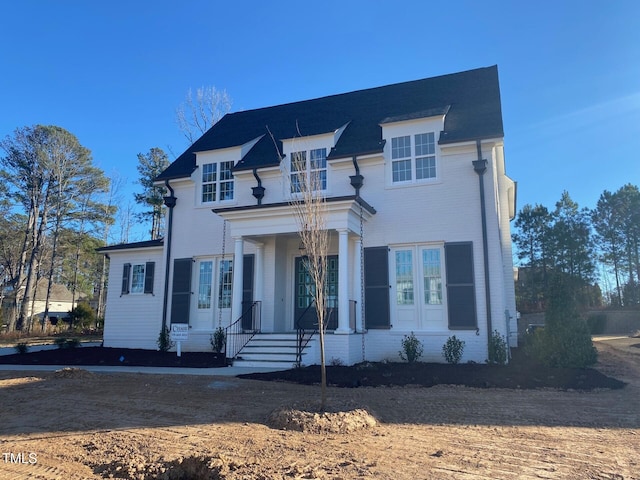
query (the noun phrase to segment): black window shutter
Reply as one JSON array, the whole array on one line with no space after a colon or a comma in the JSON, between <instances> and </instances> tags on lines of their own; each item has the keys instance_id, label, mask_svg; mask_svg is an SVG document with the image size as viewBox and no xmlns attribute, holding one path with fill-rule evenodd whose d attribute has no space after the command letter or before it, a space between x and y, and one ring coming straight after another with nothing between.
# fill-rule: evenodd
<instances>
[{"instance_id":1,"label":"black window shutter","mask_svg":"<svg viewBox=\"0 0 640 480\"><path fill-rule=\"evenodd\" d=\"M131 269L131 264L126 262L123 266L123 270L121 290L121 295L125 295L130 293L129 289Z\"/></svg>"},{"instance_id":2,"label":"black window shutter","mask_svg":"<svg viewBox=\"0 0 640 480\"><path fill-rule=\"evenodd\" d=\"M182 259L174 259L172 296L171 317L171 323L189 323L189 318L191 299L191 282L192 258L184 258Z\"/></svg>"},{"instance_id":3,"label":"black window shutter","mask_svg":"<svg viewBox=\"0 0 640 480\"><path fill-rule=\"evenodd\" d=\"M248 254L243 256L243 285L242 308L242 312L243 316L242 321L242 328L246 330L250 330L255 328L252 313L249 309L251 307L253 300L253 290L254 284L253 280L254 272L254 254Z\"/></svg>"},{"instance_id":4,"label":"black window shutter","mask_svg":"<svg viewBox=\"0 0 640 480\"><path fill-rule=\"evenodd\" d=\"M153 294L154 273L155 267L155 262L147 262L145 268L145 275L144 294Z\"/></svg>"},{"instance_id":5,"label":"black window shutter","mask_svg":"<svg viewBox=\"0 0 640 480\"><path fill-rule=\"evenodd\" d=\"M445 255L447 283L447 297L449 329L477 329L477 323L473 260L473 242L468 242L445 243Z\"/></svg>"},{"instance_id":6,"label":"black window shutter","mask_svg":"<svg viewBox=\"0 0 640 480\"><path fill-rule=\"evenodd\" d=\"M384 246L382 247L369 247L364 249L364 276L365 298L365 321L367 329L390 329L390 305L388 255L388 247Z\"/></svg>"}]
</instances>

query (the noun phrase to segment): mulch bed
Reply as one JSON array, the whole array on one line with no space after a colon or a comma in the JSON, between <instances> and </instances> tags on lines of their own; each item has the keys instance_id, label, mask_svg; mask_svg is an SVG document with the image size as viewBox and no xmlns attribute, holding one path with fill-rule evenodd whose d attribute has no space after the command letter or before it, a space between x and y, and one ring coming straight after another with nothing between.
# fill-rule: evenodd
<instances>
[{"instance_id":1,"label":"mulch bed","mask_svg":"<svg viewBox=\"0 0 640 480\"><path fill-rule=\"evenodd\" d=\"M65 348L0 356L0 364L27 365L57 365L80 366L133 366L166 367L207 368L226 366L225 361L213 352L182 352L179 358L175 352L164 352L152 350L103 347L78 347L76 348Z\"/></svg>"},{"instance_id":2,"label":"mulch bed","mask_svg":"<svg viewBox=\"0 0 640 480\"><path fill-rule=\"evenodd\" d=\"M543 388L553 388L567 390L618 389L624 387L625 383L605 375L593 369L561 368L549 368L541 366L529 367L517 365L502 366L481 364L468 364L456 365L425 363L408 364L404 363L367 363L352 367L334 366L327 366L327 379L329 385L340 387L403 386L410 385L426 387L442 384L482 388L532 389ZM319 383L320 371L318 365L303 368L277 372L245 374L239 377L257 380L283 381L310 385Z\"/></svg>"},{"instance_id":3,"label":"mulch bed","mask_svg":"<svg viewBox=\"0 0 640 480\"><path fill-rule=\"evenodd\" d=\"M484 388L534 389L547 388L570 390L618 389L624 387L625 383L607 376L592 368L551 368L532 363L527 356L518 351L509 365L502 366L472 363L455 365L431 363L379 363L367 362L353 366L327 366L328 385L340 387L375 387L412 385L426 387L442 384ZM87 366L91 365L177 367L206 368L225 366L218 355L212 352L183 352L181 357L177 357L176 353L151 350L98 347L79 347L49 350L20 354L0 356L0 364ZM283 381L310 385L319 383L320 375L319 365L276 372L240 375L241 378L269 381Z\"/></svg>"}]
</instances>

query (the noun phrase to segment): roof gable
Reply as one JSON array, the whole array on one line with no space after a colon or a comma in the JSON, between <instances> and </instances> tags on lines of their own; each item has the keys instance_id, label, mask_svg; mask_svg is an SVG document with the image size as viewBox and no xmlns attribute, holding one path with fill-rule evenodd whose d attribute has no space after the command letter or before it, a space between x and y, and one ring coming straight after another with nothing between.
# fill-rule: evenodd
<instances>
[{"instance_id":1,"label":"roof gable","mask_svg":"<svg viewBox=\"0 0 640 480\"><path fill-rule=\"evenodd\" d=\"M156 180L189 177L195 168L195 153L242 145L255 138L264 135L236 166L236 171L278 165L282 151L281 139L324 134L348 124L328 158L336 158L380 152L384 146L381 124L390 119L405 119L429 113L446 114L444 130L440 137L440 144L503 136L503 130L497 67L493 66L453 74L385 86L259 109L227 114L169 166ZM274 148L274 138L280 151Z\"/></svg>"}]
</instances>

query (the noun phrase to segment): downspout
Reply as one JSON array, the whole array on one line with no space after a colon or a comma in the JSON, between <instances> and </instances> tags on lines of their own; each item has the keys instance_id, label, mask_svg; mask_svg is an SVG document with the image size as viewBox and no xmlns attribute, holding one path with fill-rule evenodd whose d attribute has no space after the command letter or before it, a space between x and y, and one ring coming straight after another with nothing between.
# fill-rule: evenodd
<instances>
[{"instance_id":1,"label":"downspout","mask_svg":"<svg viewBox=\"0 0 640 480\"><path fill-rule=\"evenodd\" d=\"M360 174L360 170L357 162L357 158L355 155L351 158L355 169L355 175L350 176L350 182L352 186L356 192L356 198L360 198L360 190L363 184L364 177Z\"/></svg>"},{"instance_id":2,"label":"downspout","mask_svg":"<svg viewBox=\"0 0 640 480\"><path fill-rule=\"evenodd\" d=\"M252 187L252 194L257 200L257 205L261 205L265 192L265 187L262 186L262 183L260 178L257 173L257 168L253 168L253 173L254 177L258 183L257 187Z\"/></svg>"},{"instance_id":3,"label":"downspout","mask_svg":"<svg viewBox=\"0 0 640 480\"><path fill-rule=\"evenodd\" d=\"M476 140L477 154L477 160L473 161L474 170L478 175L479 180L480 200L482 228L483 248L484 273L485 281L485 297L487 326L487 344L489 347L492 336L492 330L491 303L488 247L486 208L484 180L484 175L487 169L487 160L482 158L481 140Z\"/></svg>"},{"instance_id":4,"label":"downspout","mask_svg":"<svg viewBox=\"0 0 640 480\"><path fill-rule=\"evenodd\" d=\"M173 212L177 199L174 194L174 191L170 185L168 178L165 182L166 188L170 191L170 195L164 197L164 204L169 210L166 240L165 280L163 303L162 326L163 332L167 325L167 316L168 296L170 272L171 246L172 234Z\"/></svg>"}]
</instances>

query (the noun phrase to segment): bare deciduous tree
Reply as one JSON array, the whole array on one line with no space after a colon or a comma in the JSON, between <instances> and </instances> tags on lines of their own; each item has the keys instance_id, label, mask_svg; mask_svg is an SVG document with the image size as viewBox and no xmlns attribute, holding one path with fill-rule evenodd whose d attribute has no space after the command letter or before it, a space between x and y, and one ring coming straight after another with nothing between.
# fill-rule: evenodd
<instances>
[{"instance_id":1,"label":"bare deciduous tree","mask_svg":"<svg viewBox=\"0 0 640 480\"><path fill-rule=\"evenodd\" d=\"M321 409L325 410L327 391L325 348L325 333L327 325L328 304L327 299L327 259L330 240L326 223L327 219L327 208L326 199L323 193L326 179L324 171L316 166L313 158L307 159L307 150L301 147L298 152L292 154L290 159L281 162L281 167L291 195L289 202L295 217L301 242L305 252L304 263L313 285L311 293L316 312L320 344L321 388Z\"/></svg>"},{"instance_id":2,"label":"bare deciduous tree","mask_svg":"<svg viewBox=\"0 0 640 480\"><path fill-rule=\"evenodd\" d=\"M189 145L193 143L227 113L230 111L232 102L231 98L225 90L219 90L214 86L203 87L196 89L195 97L191 89L187 93L185 101L180 105L176 111L176 118L179 128L189 142Z\"/></svg>"}]
</instances>

